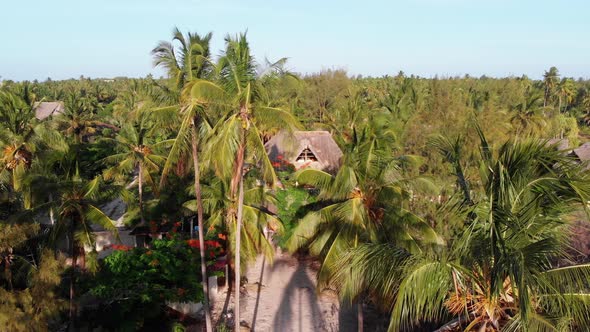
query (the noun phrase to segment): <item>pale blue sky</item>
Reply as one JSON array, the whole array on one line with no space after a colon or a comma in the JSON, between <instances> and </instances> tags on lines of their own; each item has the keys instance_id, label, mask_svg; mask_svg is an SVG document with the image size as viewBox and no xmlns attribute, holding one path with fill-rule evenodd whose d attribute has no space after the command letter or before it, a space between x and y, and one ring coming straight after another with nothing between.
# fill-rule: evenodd
<instances>
[{"instance_id":1,"label":"pale blue sky","mask_svg":"<svg viewBox=\"0 0 590 332\"><path fill-rule=\"evenodd\" d=\"M556 65L565 76L590 78L590 0L454 0L346 1L296 0L272 1L252 0L243 1L231 0L4 0L0 12L0 76L4 79L62 79L81 76L97 77L161 75L161 71L152 68L150 50L161 40L169 40L174 25L183 31L214 32L213 53L219 55L225 34L247 30L253 52L258 59L289 57L288 67L293 71L303 73L317 72L326 68L342 68L353 74L379 76L403 72L425 76L462 74L500 76L526 74L537 79L549 66Z\"/></svg>"}]
</instances>

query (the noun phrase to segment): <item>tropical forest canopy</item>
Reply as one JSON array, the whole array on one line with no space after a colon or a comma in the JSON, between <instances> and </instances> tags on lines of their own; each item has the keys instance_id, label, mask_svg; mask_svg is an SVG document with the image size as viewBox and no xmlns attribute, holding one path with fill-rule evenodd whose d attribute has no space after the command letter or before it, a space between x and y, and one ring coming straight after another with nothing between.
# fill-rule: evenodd
<instances>
[{"instance_id":1,"label":"tropical forest canopy","mask_svg":"<svg viewBox=\"0 0 590 332\"><path fill-rule=\"evenodd\" d=\"M557 68L548 68L539 81L525 77L419 77L402 73L380 77L352 77L342 70L327 70L307 76L288 71L287 59L264 60L251 57L246 34L228 36L221 56L213 59L209 45L212 35L175 32L171 41L157 43L152 52L155 65L167 71L167 77L54 80L0 83L0 267L0 325L16 331L55 329L65 324L137 329L155 322L175 324L164 309L166 301L208 301L200 284L216 263L207 259L227 252L230 269L239 274L260 253L272 258L273 246L263 237L263 228L275 228L282 248L315 256L321 261L317 287L336 288L344 301L371 304L388 316L391 331L419 329L542 330L577 330L590 328L588 282L587 253L568 245L568 238L586 219L583 213L590 194L590 183L583 166L547 141L564 138L573 149L590 138L590 81L561 76ZM345 155L336 174L270 163L263 144L279 131L329 130ZM144 227L151 232L174 223L170 237L151 243L148 248L122 248L104 260L98 257L93 226L116 233L115 225L102 207L117 198L128 206L122 220L128 228ZM35 118L39 102L63 102L63 110L43 119ZM88 310L90 301L101 303Z\"/></svg>"}]
</instances>

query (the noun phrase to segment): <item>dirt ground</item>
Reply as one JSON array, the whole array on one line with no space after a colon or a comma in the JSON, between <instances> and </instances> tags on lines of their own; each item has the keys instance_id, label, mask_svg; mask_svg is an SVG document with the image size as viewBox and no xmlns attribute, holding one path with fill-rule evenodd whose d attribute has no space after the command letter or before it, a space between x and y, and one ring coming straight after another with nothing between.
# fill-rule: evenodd
<instances>
[{"instance_id":1,"label":"dirt ground","mask_svg":"<svg viewBox=\"0 0 590 332\"><path fill-rule=\"evenodd\" d=\"M249 267L246 277L248 281L242 288L240 306L240 319L245 331L279 331L283 332L334 331L356 331L356 311L349 308L342 308L335 293L331 291L325 291L320 294L316 293L316 281L317 263L310 259L298 259L288 254L278 251L272 265L262 256L257 259L256 263ZM230 321L233 310L233 298L227 299L227 290L220 290L216 297L213 309L213 320L218 321L222 316L224 307L228 308Z\"/></svg>"}]
</instances>

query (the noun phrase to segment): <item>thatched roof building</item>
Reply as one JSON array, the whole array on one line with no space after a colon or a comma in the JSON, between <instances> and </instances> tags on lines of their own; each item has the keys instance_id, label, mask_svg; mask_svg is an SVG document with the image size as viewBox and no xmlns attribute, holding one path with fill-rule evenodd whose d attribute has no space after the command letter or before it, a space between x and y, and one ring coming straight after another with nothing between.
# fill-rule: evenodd
<instances>
[{"instance_id":1,"label":"thatched roof building","mask_svg":"<svg viewBox=\"0 0 590 332\"><path fill-rule=\"evenodd\" d=\"M570 148L569 140L568 139L552 138L554 139L550 139L547 141L547 145L556 147L558 151L562 151L569 150Z\"/></svg>"},{"instance_id":2,"label":"thatched roof building","mask_svg":"<svg viewBox=\"0 0 590 332\"><path fill-rule=\"evenodd\" d=\"M297 131L292 133L280 132L269 140L265 145L266 150L272 162L277 162L286 161L294 165L296 169L308 167L333 173L337 171L340 166L343 153L332 137L330 133L326 131Z\"/></svg>"},{"instance_id":3,"label":"thatched roof building","mask_svg":"<svg viewBox=\"0 0 590 332\"><path fill-rule=\"evenodd\" d=\"M586 163L586 169L590 169L590 142L586 142L579 147L575 149L573 149L572 153L574 157L578 159L581 163Z\"/></svg>"},{"instance_id":4,"label":"thatched roof building","mask_svg":"<svg viewBox=\"0 0 590 332\"><path fill-rule=\"evenodd\" d=\"M35 113L35 117L40 120L45 119L53 115L63 113L64 109L64 103L60 101L55 101L53 102L39 102L35 103L34 107Z\"/></svg>"}]
</instances>

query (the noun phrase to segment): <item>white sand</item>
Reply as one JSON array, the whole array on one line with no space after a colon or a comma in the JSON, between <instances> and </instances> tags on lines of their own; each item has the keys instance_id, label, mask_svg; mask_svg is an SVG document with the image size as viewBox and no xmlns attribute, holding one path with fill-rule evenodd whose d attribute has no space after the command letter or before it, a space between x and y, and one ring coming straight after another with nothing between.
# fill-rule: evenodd
<instances>
[{"instance_id":1,"label":"white sand","mask_svg":"<svg viewBox=\"0 0 590 332\"><path fill-rule=\"evenodd\" d=\"M249 268L247 275L248 283L242 287L240 306L240 320L245 323L253 331L282 331L286 332L331 331L356 331L356 322L354 310L348 309L341 312L337 296L332 291L325 291L320 294L316 294L316 279L317 265L310 260L299 261L295 258L287 254L277 253L273 265L268 264L263 257L259 257L255 264ZM217 321L226 301L226 292L222 291L218 295L214 305L213 318ZM233 299L228 307L233 308Z\"/></svg>"}]
</instances>

